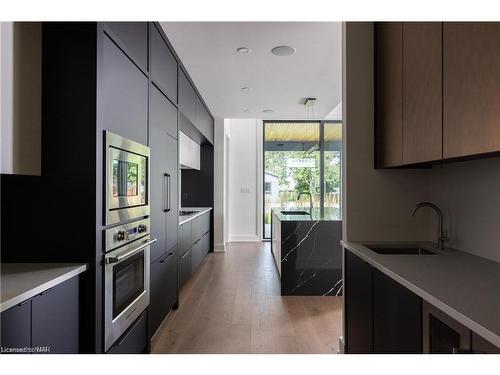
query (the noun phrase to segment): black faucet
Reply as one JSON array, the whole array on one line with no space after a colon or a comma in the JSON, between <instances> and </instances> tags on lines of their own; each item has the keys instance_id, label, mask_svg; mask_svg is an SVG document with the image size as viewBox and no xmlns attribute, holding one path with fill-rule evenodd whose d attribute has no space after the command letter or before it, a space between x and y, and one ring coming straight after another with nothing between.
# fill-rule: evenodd
<instances>
[{"instance_id":1,"label":"black faucet","mask_svg":"<svg viewBox=\"0 0 500 375\"><path fill-rule=\"evenodd\" d=\"M300 192L297 197L297 200L299 200L302 195L309 195L310 207L310 214L312 217L312 211L313 205L312 200L312 196L310 192Z\"/></svg>"}]
</instances>

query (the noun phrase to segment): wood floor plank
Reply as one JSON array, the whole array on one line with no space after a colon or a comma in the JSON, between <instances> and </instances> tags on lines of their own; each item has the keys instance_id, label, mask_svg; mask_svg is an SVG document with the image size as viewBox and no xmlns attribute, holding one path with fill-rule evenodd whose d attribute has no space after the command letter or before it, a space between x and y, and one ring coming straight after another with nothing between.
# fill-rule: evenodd
<instances>
[{"instance_id":1,"label":"wood floor plank","mask_svg":"<svg viewBox=\"0 0 500 375\"><path fill-rule=\"evenodd\" d=\"M152 353L189 353L220 354L273 353L277 354L296 353L336 353L341 329L342 302L341 297L280 296L280 282L268 243L230 243L225 253L212 253L207 256L195 273L180 292L180 309L171 312L152 342Z\"/></svg>"}]
</instances>

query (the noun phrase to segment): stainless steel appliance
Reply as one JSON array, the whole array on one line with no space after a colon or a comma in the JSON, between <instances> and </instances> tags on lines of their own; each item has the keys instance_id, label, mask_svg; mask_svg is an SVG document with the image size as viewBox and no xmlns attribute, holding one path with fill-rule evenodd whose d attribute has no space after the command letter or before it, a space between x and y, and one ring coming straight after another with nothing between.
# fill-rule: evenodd
<instances>
[{"instance_id":1,"label":"stainless steel appliance","mask_svg":"<svg viewBox=\"0 0 500 375\"><path fill-rule=\"evenodd\" d=\"M104 278L105 290L104 303L105 343L106 352L145 309L149 305L150 293L150 245L157 240L150 238L150 225L148 218L105 230L105 256L104 260L105 274Z\"/></svg>"},{"instance_id":2,"label":"stainless steel appliance","mask_svg":"<svg viewBox=\"0 0 500 375\"><path fill-rule=\"evenodd\" d=\"M149 201L149 161L150 151L149 147L128 139L122 137L106 130L105 134L106 166L105 171L105 206L104 219L105 225L114 224L132 219L149 215L150 210Z\"/></svg>"},{"instance_id":3,"label":"stainless steel appliance","mask_svg":"<svg viewBox=\"0 0 500 375\"><path fill-rule=\"evenodd\" d=\"M423 353L458 354L471 352L471 331L467 328L440 310L426 302L423 302L423 322L422 326L423 332Z\"/></svg>"}]
</instances>

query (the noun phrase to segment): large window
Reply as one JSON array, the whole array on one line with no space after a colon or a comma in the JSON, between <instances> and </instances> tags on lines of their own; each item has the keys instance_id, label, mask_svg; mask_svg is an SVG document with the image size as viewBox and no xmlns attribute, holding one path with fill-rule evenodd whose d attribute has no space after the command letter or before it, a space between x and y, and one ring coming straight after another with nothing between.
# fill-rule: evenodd
<instances>
[{"instance_id":1,"label":"large window","mask_svg":"<svg viewBox=\"0 0 500 375\"><path fill-rule=\"evenodd\" d=\"M264 228L264 238L271 238L271 208L298 208L309 209L311 202L314 209L318 209L331 215L340 220L341 143L342 139L341 123L333 122L295 121L297 122L264 121L264 128Z\"/></svg>"}]
</instances>

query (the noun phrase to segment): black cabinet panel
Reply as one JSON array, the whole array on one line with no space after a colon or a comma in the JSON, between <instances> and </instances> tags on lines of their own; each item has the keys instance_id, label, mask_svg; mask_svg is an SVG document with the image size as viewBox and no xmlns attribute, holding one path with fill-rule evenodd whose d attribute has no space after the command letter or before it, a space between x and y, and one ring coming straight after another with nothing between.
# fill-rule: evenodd
<instances>
[{"instance_id":1,"label":"black cabinet panel","mask_svg":"<svg viewBox=\"0 0 500 375\"><path fill-rule=\"evenodd\" d=\"M192 254L192 261L191 268L193 274L195 270L196 270L202 261L204 257L203 250L203 244L202 239L200 239L194 244L193 244L191 252Z\"/></svg>"},{"instance_id":2,"label":"black cabinet panel","mask_svg":"<svg viewBox=\"0 0 500 375\"><path fill-rule=\"evenodd\" d=\"M13 307L3 312L0 317L1 321L0 342L1 347L10 349L13 348L27 348L31 347L31 300L24 303Z\"/></svg>"},{"instance_id":3,"label":"black cabinet panel","mask_svg":"<svg viewBox=\"0 0 500 375\"><path fill-rule=\"evenodd\" d=\"M107 25L120 41L132 60L146 72L148 68L148 39L148 22L108 22Z\"/></svg>"},{"instance_id":4,"label":"black cabinet panel","mask_svg":"<svg viewBox=\"0 0 500 375\"><path fill-rule=\"evenodd\" d=\"M134 64L112 41L109 37L104 36L103 45L102 70L99 94L99 107L101 115L99 119L102 123L101 128L108 130L143 144L147 144L148 96L148 79Z\"/></svg>"},{"instance_id":5,"label":"black cabinet panel","mask_svg":"<svg viewBox=\"0 0 500 375\"><path fill-rule=\"evenodd\" d=\"M372 313L373 300L372 287L372 267L367 263L347 250L344 250L344 258L345 276L344 280L345 324L346 346L346 352L350 354L361 354L372 353L373 345L373 336Z\"/></svg>"},{"instance_id":6,"label":"black cabinet panel","mask_svg":"<svg viewBox=\"0 0 500 375\"><path fill-rule=\"evenodd\" d=\"M192 123L196 125L197 123L197 103L198 99L196 93L184 72L179 68L179 86L178 90L179 98L179 107L186 118Z\"/></svg>"},{"instance_id":7,"label":"black cabinet panel","mask_svg":"<svg viewBox=\"0 0 500 375\"><path fill-rule=\"evenodd\" d=\"M482 354L500 354L500 348L494 345L480 336L472 332L472 349L473 353Z\"/></svg>"},{"instance_id":8,"label":"black cabinet panel","mask_svg":"<svg viewBox=\"0 0 500 375\"><path fill-rule=\"evenodd\" d=\"M151 89L150 120L150 124L155 127L160 128L177 140L178 137L178 132L177 109L153 84Z\"/></svg>"},{"instance_id":9,"label":"black cabinet panel","mask_svg":"<svg viewBox=\"0 0 500 375\"><path fill-rule=\"evenodd\" d=\"M210 232L207 233L206 232L202 238L202 244L203 252L203 256L206 256L210 250Z\"/></svg>"},{"instance_id":10,"label":"black cabinet panel","mask_svg":"<svg viewBox=\"0 0 500 375\"><path fill-rule=\"evenodd\" d=\"M150 133L151 163L150 170L151 186L150 190L151 198L151 235L158 240L151 248L151 262L155 261L164 252L177 246L178 216L178 148L177 140L169 135L168 132L177 133L177 110L163 95L158 89L152 87L151 95L150 120Z\"/></svg>"},{"instance_id":11,"label":"black cabinet panel","mask_svg":"<svg viewBox=\"0 0 500 375\"><path fill-rule=\"evenodd\" d=\"M153 24L151 24L151 32L150 36L151 40L151 64L150 69L152 80L172 102L177 103L177 61L169 49L159 32Z\"/></svg>"},{"instance_id":12,"label":"black cabinet panel","mask_svg":"<svg viewBox=\"0 0 500 375\"><path fill-rule=\"evenodd\" d=\"M150 337L152 337L173 306L177 301L178 284L177 263L178 263L177 250L173 249L162 256L155 262L151 266L151 297L149 311L150 309Z\"/></svg>"},{"instance_id":13,"label":"black cabinet panel","mask_svg":"<svg viewBox=\"0 0 500 375\"><path fill-rule=\"evenodd\" d=\"M200 131L210 143L214 144L214 132L213 121L211 117L205 107L201 101L201 99L197 98L197 121L196 125Z\"/></svg>"},{"instance_id":14,"label":"black cabinet panel","mask_svg":"<svg viewBox=\"0 0 500 375\"><path fill-rule=\"evenodd\" d=\"M78 277L74 277L35 297L32 301L32 347L50 347L50 353L78 353L79 349L79 288Z\"/></svg>"},{"instance_id":15,"label":"black cabinet panel","mask_svg":"<svg viewBox=\"0 0 500 375\"><path fill-rule=\"evenodd\" d=\"M179 289L183 286L190 277L192 273L192 256L191 249L189 249L184 255L180 256L178 263L178 270L179 274L178 278L179 282Z\"/></svg>"},{"instance_id":16,"label":"black cabinet panel","mask_svg":"<svg viewBox=\"0 0 500 375\"><path fill-rule=\"evenodd\" d=\"M202 219L204 215L201 215L191 220L192 226L192 242L193 244L199 240L200 240L203 234L203 223Z\"/></svg>"},{"instance_id":17,"label":"black cabinet panel","mask_svg":"<svg viewBox=\"0 0 500 375\"><path fill-rule=\"evenodd\" d=\"M148 340L147 335L147 310L145 310L121 337L117 341L110 349L108 352L110 354L139 354L147 352L147 344Z\"/></svg>"},{"instance_id":18,"label":"black cabinet panel","mask_svg":"<svg viewBox=\"0 0 500 375\"><path fill-rule=\"evenodd\" d=\"M192 221L189 221L179 226L179 257L183 256L191 247L192 245Z\"/></svg>"},{"instance_id":19,"label":"black cabinet panel","mask_svg":"<svg viewBox=\"0 0 500 375\"><path fill-rule=\"evenodd\" d=\"M403 286L381 272L375 269L373 273L373 347L374 353L383 354L413 354L422 353L422 299Z\"/></svg>"}]
</instances>

